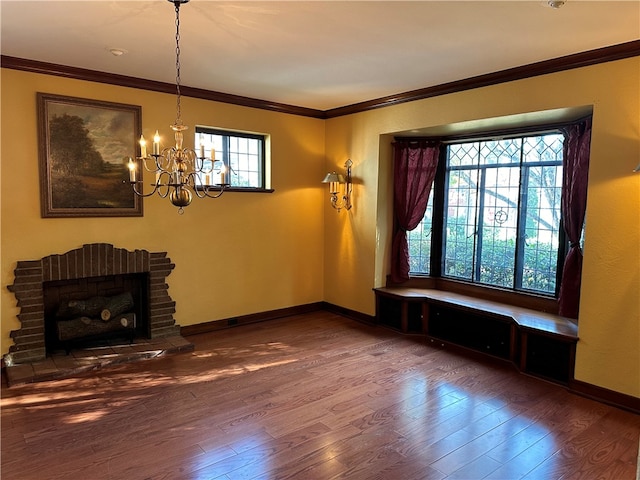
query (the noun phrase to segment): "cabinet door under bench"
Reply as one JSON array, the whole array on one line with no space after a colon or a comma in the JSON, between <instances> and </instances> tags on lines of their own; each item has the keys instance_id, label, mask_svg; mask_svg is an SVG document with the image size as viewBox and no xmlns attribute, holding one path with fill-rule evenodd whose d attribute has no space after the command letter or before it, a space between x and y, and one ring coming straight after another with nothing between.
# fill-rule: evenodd
<instances>
[{"instance_id":1,"label":"cabinet door under bench","mask_svg":"<svg viewBox=\"0 0 640 480\"><path fill-rule=\"evenodd\" d=\"M428 304L426 326L428 337L433 340L440 340L491 355L505 360L516 361L517 344L517 337L514 323L509 319L471 311L435 304Z\"/></svg>"},{"instance_id":2,"label":"cabinet door under bench","mask_svg":"<svg viewBox=\"0 0 640 480\"><path fill-rule=\"evenodd\" d=\"M380 288L374 290L376 294L376 320L377 324L389 327L404 333L426 333L423 317L423 312L426 305L425 300L423 296L414 294L408 289L390 289Z\"/></svg>"},{"instance_id":3,"label":"cabinet door under bench","mask_svg":"<svg viewBox=\"0 0 640 480\"><path fill-rule=\"evenodd\" d=\"M568 384L574 377L575 354L577 338L550 335L541 331L522 329L520 334L521 338L521 347L520 370L528 374L564 384Z\"/></svg>"}]
</instances>

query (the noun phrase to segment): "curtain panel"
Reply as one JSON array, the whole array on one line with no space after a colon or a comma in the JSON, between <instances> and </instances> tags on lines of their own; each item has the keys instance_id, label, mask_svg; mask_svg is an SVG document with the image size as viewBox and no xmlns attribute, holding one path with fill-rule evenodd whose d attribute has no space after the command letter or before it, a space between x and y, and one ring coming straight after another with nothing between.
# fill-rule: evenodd
<instances>
[{"instance_id":1,"label":"curtain panel","mask_svg":"<svg viewBox=\"0 0 640 480\"><path fill-rule=\"evenodd\" d=\"M427 206L430 192L436 175L440 146L438 142L409 140L405 141L401 140L393 143L394 165L394 231L392 243L391 278L394 283L400 283L408 280L410 271L407 232L416 228L424 216Z\"/></svg>"},{"instance_id":2,"label":"curtain panel","mask_svg":"<svg viewBox=\"0 0 640 480\"><path fill-rule=\"evenodd\" d=\"M559 307L559 315L574 319L578 318L583 257L580 240L585 218L590 150L591 128L591 118L583 122L568 127L565 131L565 137L563 161L563 182L561 204L561 212L563 220L563 225L570 247L564 263L558 303Z\"/></svg>"}]
</instances>

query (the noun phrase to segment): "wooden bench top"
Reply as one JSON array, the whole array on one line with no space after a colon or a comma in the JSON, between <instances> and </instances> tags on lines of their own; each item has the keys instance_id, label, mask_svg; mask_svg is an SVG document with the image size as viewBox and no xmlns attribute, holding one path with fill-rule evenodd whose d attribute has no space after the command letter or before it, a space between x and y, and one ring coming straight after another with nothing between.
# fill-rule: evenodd
<instances>
[{"instance_id":1,"label":"wooden bench top","mask_svg":"<svg viewBox=\"0 0 640 480\"><path fill-rule=\"evenodd\" d=\"M381 287L373 290L384 295L414 301L425 300L431 303L454 306L472 311L478 311L512 319L516 324L525 329L534 330L566 337L573 340L577 340L577 324L571 319L548 313L519 307L446 291L431 289L396 287Z\"/></svg>"}]
</instances>

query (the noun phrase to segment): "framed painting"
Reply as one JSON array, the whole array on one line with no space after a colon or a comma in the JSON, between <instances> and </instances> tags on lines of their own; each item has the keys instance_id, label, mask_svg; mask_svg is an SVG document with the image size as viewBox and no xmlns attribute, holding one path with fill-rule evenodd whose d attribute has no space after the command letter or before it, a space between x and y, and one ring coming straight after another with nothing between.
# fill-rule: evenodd
<instances>
[{"instance_id":1,"label":"framed painting","mask_svg":"<svg viewBox=\"0 0 640 480\"><path fill-rule=\"evenodd\" d=\"M92 217L143 216L142 198L134 194L129 183L128 159L136 156L137 141L141 133L141 107L123 104L41 93L37 93L41 204L41 217Z\"/></svg>"}]
</instances>

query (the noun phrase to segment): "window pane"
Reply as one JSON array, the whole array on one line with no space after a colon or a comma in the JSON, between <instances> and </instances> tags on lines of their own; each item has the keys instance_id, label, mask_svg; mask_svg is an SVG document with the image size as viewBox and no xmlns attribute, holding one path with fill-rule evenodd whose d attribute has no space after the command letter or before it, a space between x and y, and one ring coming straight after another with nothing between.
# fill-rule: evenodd
<instances>
[{"instance_id":1,"label":"window pane","mask_svg":"<svg viewBox=\"0 0 640 480\"><path fill-rule=\"evenodd\" d=\"M479 170L458 170L449 172L447 200L447 211L445 227L445 246L443 256L443 275L472 280L475 250L475 241L477 222L477 187Z\"/></svg>"},{"instance_id":2,"label":"window pane","mask_svg":"<svg viewBox=\"0 0 640 480\"><path fill-rule=\"evenodd\" d=\"M562 180L562 166L546 166L528 168L528 181L526 215L526 230L524 248L522 288L550 293L555 293L559 242L560 209Z\"/></svg>"},{"instance_id":3,"label":"window pane","mask_svg":"<svg viewBox=\"0 0 640 480\"><path fill-rule=\"evenodd\" d=\"M421 222L414 230L407 232L408 245L410 262L410 273L419 274L430 274L431 247L432 231L433 205L433 187L430 194L426 211L424 216Z\"/></svg>"},{"instance_id":4,"label":"window pane","mask_svg":"<svg viewBox=\"0 0 640 480\"><path fill-rule=\"evenodd\" d=\"M519 188L520 179L519 175L520 169L516 167L508 167L504 168L494 167L485 170L485 177L482 192L482 210L481 214L482 226L478 249L480 259L478 281L483 283L512 288L514 284L514 273L516 249Z\"/></svg>"},{"instance_id":5,"label":"window pane","mask_svg":"<svg viewBox=\"0 0 640 480\"><path fill-rule=\"evenodd\" d=\"M466 143L454 145L451 145L448 150L448 165L453 167L464 166L472 166L478 164L478 154L480 145L479 142L473 142L471 143Z\"/></svg>"},{"instance_id":6,"label":"window pane","mask_svg":"<svg viewBox=\"0 0 640 480\"><path fill-rule=\"evenodd\" d=\"M542 136L528 137L524 139L523 148L523 163L540 162L562 162L563 154L563 135L557 134L551 134Z\"/></svg>"}]
</instances>

